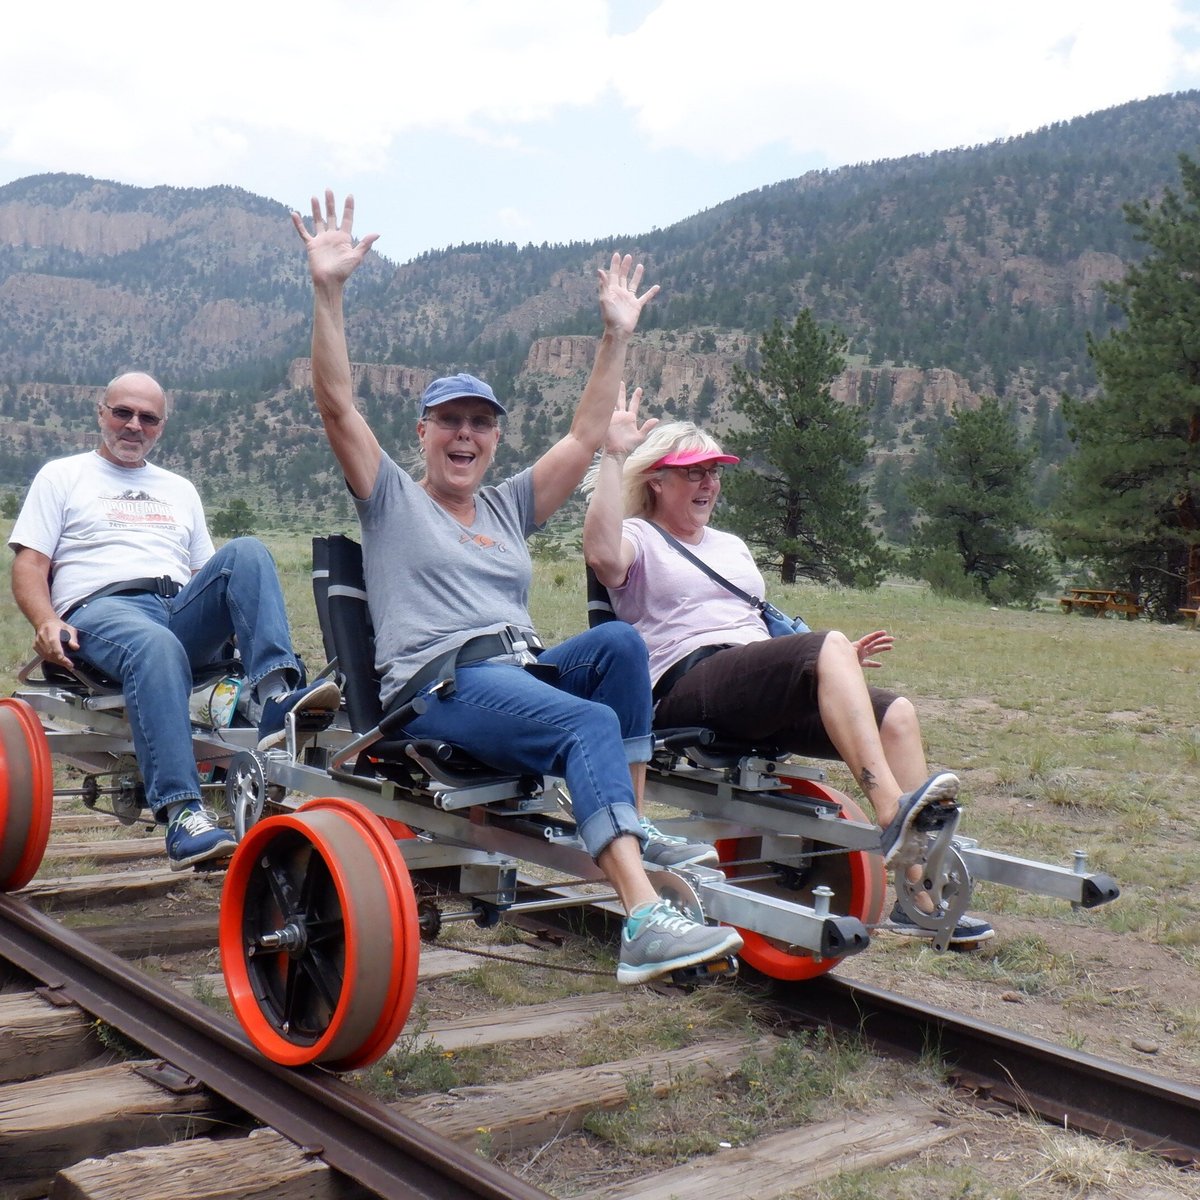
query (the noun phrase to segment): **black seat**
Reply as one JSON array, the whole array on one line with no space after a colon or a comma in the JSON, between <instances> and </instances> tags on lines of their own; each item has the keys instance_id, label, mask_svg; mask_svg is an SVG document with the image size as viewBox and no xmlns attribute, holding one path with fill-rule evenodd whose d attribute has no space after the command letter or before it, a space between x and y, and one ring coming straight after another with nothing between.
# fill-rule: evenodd
<instances>
[{"instance_id":1,"label":"black seat","mask_svg":"<svg viewBox=\"0 0 1200 1200\"><path fill-rule=\"evenodd\" d=\"M352 539L341 534L312 538L314 600L328 660L337 664L347 714L353 733L362 734L376 727L384 716L379 694L381 680L374 667L374 634L367 602L360 545Z\"/></svg>"},{"instance_id":2,"label":"black seat","mask_svg":"<svg viewBox=\"0 0 1200 1200\"><path fill-rule=\"evenodd\" d=\"M358 735L369 734L395 714L385 713L380 698L381 679L375 667L375 637L366 594L360 543L340 533L313 538L313 579L314 599L327 656L336 662L351 730ZM411 780L417 761L430 765L441 780L462 786L496 776L496 771L450 743L403 737L394 739L386 734L367 748L368 757L360 753L355 769L358 774L379 770L379 764L389 764ZM384 774L395 775L397 770L382 770Z\"/></svg>"},{"instance_id":3,"label":"black seat","mask_svg":"<svg viewBox=\"0 0 1200 1200\"><path fill-rule=\"evenodd\" d=\"M69 669L47 660L33 660L20 674L21 682L45 683L90 696L123 696L123 687L120 680L111 677L82 660L76 655L73 659L74 666ZM192 673L192 690L206 686L226 677L242 678L244 672L241 660L235 657L231 644L225 658L194 669ZM33 673L40 666L40 678Z\"/></svg>"},{"instance_id":4,"label":"black seat","mask_svg":"<svg viewBox=\"0 0 1200 1200\"><path fill-rule=\"evenodd\" d=\"M607 588L601 583L590 566L586 566L586 591L588 624L590 628L617 619Z\"/></svg>"}]
</instances>

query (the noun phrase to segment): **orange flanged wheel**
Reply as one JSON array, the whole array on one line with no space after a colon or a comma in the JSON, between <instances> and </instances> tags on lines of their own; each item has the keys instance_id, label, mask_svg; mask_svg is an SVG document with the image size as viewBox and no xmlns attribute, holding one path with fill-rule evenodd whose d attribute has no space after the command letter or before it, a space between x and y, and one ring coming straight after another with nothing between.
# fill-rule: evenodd
<instances>
[{"instance_id":1,"label":"orange flanged wheel","mask_svg":"<svg viewBox=\"0 0 1200 1200\"><path fill-rule=\"evenodd\" d=\"M825 855L813 859L800 887L795 890L769 880L745 885L750 889L782 898L811 904L813 889L822 884L832 889L834 911L857 918L869 926L878 922L883 909L887 879L881 856L862 850ZM792 981L808 980L829 971L841 961L838 957L818 959L807 952L792 950L785 944L752 931L740 930L745 941L739 956L752 967L771 978ZM839 804L841 819L870 821L849 797L818 782L802 779L784 780L790 792ZM719 840L716 845L722 863L748 859L757 853L756 838ZM752 863L727 869L728 878L735 881L739 873L759 874L759 865ZM837 849L817 842L811 847L816 850Z\"/></svg>"},{"instance_id":2,"label":"orange flanged wheel","mask_svg":"<svg viewBox=\"0 0 1200 1200\"><path fill-rule=\"evenodd\" d=\"M220 931L222 964L232 1007L252 1043L269 1059L289 1067L318 1063L336 1071L366 1065L387 1051L407 1016L415 986L419 939L415 901L404 865L394 841L367 810L346 800L319 800L296 812L267 818L250 829L231 859L222 896Z\"/></svg>"},{"instance_id":3,"label":"orange flanged wheel","mask_svg":"<svg viewBox=\"0 0 1200 1200\"><path fill-rule=\"evenodd\" d=\"M0 891L17 891L32 879L41 863L49 836L53 806L53 767L48 741L36 713L24 700L0 697Z\"/></svg>"},{"instance_id":4,"label":"orange flanged wheel","mask_svg":"<svg viewBox=\"0 0 1200 1200\"><path fill-rule=\"evenodd\" d=\"M377 1036L363 1043L357 1061L342 1062L341 1069L351 1069L374 1062L391 1048L399 1034L410 1011L417 987L421 941L419 919L414 891L406 864L396 841L413 839L416 835L404 824L378 816L362 805L344 798L329 797L311 800L301 807L302 812L318 809L332 809L355 819L381 852L388 867L396 905L400 915L401 940L394 948L393 990L381 1013Z\"/></svg>"}]
</instances>

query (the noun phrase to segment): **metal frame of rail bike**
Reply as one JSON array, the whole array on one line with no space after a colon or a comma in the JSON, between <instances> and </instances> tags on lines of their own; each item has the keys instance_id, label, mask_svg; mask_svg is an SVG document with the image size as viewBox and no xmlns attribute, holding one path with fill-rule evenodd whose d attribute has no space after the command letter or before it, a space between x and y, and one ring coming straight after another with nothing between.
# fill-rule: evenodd
<instances>
[{"instance_id":1,"label":"metal frame of rail bike","mask_svg":"<svg viewBox=\"0 0 1200 1200\"><path fill-rule=\"evenodd\" d=\"M446 921L470 919L487 926L506 914L616 902L576 833L567 792L558 779L498 774L448 745L395 738L404 713L370 724L338 717L289 714L284 746L262 753L255 749L256 729L248 722L217 728L196 719L192 741L209 789L223 800L239 840L222 888L220 951L232 1008L250 1040L270 1059L290 1066L317 1063L338 1071L368 1064L392 1046L412 1006L421 940L432 940ZM646 868L656 888L696 918L735 925L744 935L743 961L772 978L804 981L865 950L883 911L886 882L878 828L815 768L746 747L715 746L704 730L658 731L645 798L678 814L655 822L667 831L717 845L720 867ZM37 676L27 667L16 695L0 702L0 891L17 891L34 876L44 853L54 806L54 759L84 771L83 801L127 823L143 818L140 782L119 692L88 679ZM1081 852L1063 867L989 851L956 833L956 814L916 829L893 864L902 908L943 950L979 879L1093 908L1119 895L1110 876L1089 872ZM361 588L334 583L317 607L328 630L327 603L366 607ZM941 914L931 918L914 905L919 891L932 897ZM205 699L211 680L198 685L193 713L208 716ZM536 889L521 870L530 863L539 869ZM906 867L920 866L920 879L908 881Z\"/></svg>"}]
</instances>

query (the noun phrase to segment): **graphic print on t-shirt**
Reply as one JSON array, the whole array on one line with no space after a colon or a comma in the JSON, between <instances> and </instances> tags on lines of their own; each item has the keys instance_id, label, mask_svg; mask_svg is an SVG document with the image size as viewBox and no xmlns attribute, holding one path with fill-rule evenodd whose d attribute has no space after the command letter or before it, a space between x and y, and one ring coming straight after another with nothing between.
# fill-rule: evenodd
<instances>
[{"instance_id":1,"label":"graphic print on t-shirt","mask_svg":"<svg viewBox=\"0 0 1200 1200\"><path fill-rule=\"evenodd\" d=\"M459 536L459 544L473 544L483 549L493 549L499 553L508 553L508 548L504 542L490 537L484 534L471 534L463 531Z\"/></svg>"},{"instance_id":2,"label":"graphic print on t-shirt","mask_svg":"<svg viewBox=\"0 0 1200 1200\"><path fill-rule=\"evenodd\" d=\"M132 528L150 526L161 528L178 528L179 524L173 505L156 498L144 490L128 489L118 495L101 495L99 501L103 516L110 528Z\"/></svg>"}]
</instances>

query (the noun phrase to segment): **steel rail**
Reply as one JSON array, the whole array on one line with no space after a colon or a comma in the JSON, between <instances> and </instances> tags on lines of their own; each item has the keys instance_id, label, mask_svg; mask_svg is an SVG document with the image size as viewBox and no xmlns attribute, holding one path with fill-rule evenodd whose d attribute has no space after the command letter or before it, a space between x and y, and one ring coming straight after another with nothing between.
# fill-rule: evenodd
<instances>
[{"instance_id":1,"label":"steel rail","mask_svg":"<svg viewBox=\"0 0 1200 1200\"><path fill-rule=\"evenodd\" d=\"M937 1008L846 978L827 976L796 984L774 982L770 987L776 1003L789 1014L817 1024L852 1033L889 1052L910 1057L935 1054L949 1065L951 1081L983 1096L1034 1113L1056 1125L1131 1144L1185 1166L1200 1166L1200 1088Z\"/></svg>"},{"instance_id":2,"label":"steel rail","mask_svg":"<svg viewBox=\"0 0 1200 1200\"><path fill-rule=\"evenodd\" d=\"M861 1037L885 1054L914 1058L936 1053L948 1066L951 1081L983 1098L1034 1114L1058 1126L1130 1144L1183 1166L1200 1166L1200 1088L1031 1037L840 976L829 974L796 983L769 979L743 964L737 984L763 990L781 1015ZM581 923L578 912L573 919L595 937L611 939L618 924L612 913L593 907ZM553 913L539 913L541 925L556 925ZM513 921L533 930L538 923L518 917Z\"/></svg>"},{"instance_id":3,"label":"steel rail","mask_svg":"<svg viewBox=\"0 0 1200 1200\"><path fill-rule=\"evenodd\" d=\"M125 964L121 959L13 897L0 894L0 957L187 1074L295 1143L298 1147L388 1200L550 1200L547 1194L409 1119L364 1096L337 1077L314 1068L284 1068L264 1058L226 1019Z\"/></svg>"}]
</instances>

